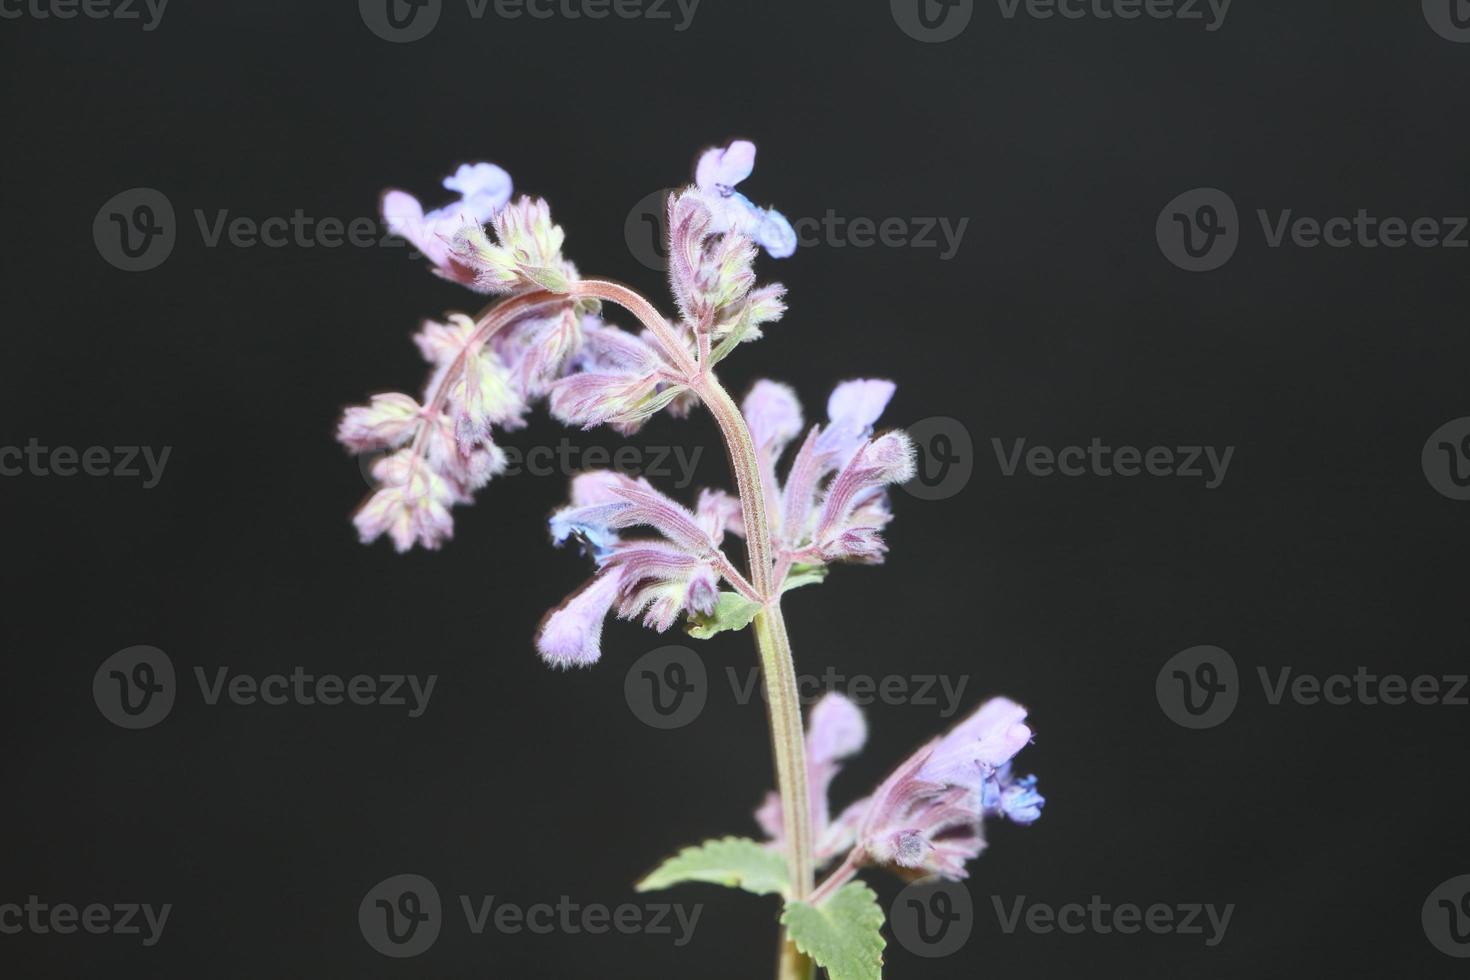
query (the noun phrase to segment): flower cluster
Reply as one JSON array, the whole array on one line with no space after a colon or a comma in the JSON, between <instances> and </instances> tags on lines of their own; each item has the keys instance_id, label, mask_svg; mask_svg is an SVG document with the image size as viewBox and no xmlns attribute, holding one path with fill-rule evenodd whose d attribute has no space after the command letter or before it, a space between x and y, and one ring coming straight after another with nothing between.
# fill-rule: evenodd
<instances>
[{"instance_id":1,"label":"flower cluster","mask_svg":"<svg viewBox=\"0 0 1470 980\"><path fill-rule=\"evenodd\" d=\"M914 474L914 448L906 435L895 430L871 439L873 427L894 393L894 383L882 380L856 380L837 385L827 403L828 422L810 428L788 469L784 484L777 481L776 466L783 452L800 432L803 424L800 405L789 387L770 381L758 382L741 405L756 445L768 509L768 523L779 568L820 565L838 561L881 563L887 550L880 533L892 518L885 486L908 481Z\"/></svg>"},{"instance_id":2,"label":"flower cluster","mask_svg":"<svg viewBox=\"0 0 1470 980\"><path fill-rule=\"evenodd\" d=\"M652 488L646 481L607 471L592 471L573 479L571 504L550 518L553 539L559 544L575 537L587 549L599 567L595 577L545 618L537 638L537 648L548 663L562 667L591 664L599 658L602 623L615 606L621 618L644 617L644 624L661 632L668 629L680 614L707 615L715 610L722 578L742 588L749 589L719 548L725 531L740 503L718 491L703 491L693 513ZM660 533L658 538L624 540L618 532L636 526L652 527Z\"/></svg>"},{"instance_id":3,"label":"flower cluster","mask_svg":"<svg viewBox=\"0 0 1470 980\"><path fill-rule=\"evenodd\" d=\"M544 398L552 415L565 424L587 428L605 423L628 435L663 408L681 414L694 403L696 381L739 342L754 339L784 312L781 285L755 286L752 233L774 254L781 253L781 227L789 227L776 211L759 209L730 188L750 173L755 153L753 144L738 142L700 157L700 183L674 200L683 224L670 243L681 250L675 287L684 317L656 332L630 333L600 319L601 302L577 295L577 269L561 255L564 236L543 199L512 198L511 178L489 162L463 165L443 185L461 196L457 201L429 211L405 191L391 190L382 199L383 214L389 229L409 240L429 261L436 274L480 292L508 294L476 319L457 313L442 323L426 322L415 340L432 370L421 399L395 392L374 395L368 405L346 409L337 438L353 453L388 452L371 470L378 486L353 519L364 543L387 533L399 552L416 545L435 549L453 534L452 506L466 502L506 465L494 433L522 428L531 405ZM646 596L643 605L657 607L655 622L666 623L670 589L659 603ZM706 608L696 588L689 609Z\"/></svg>"},{"instance_id":4,"label":"flower cluster","mask_svg":"<svg viewBox=\"0 0 1470 980\"><path fill-rule=\"evenodd\" d=\"M489 162L464 165L442 183L459 199L430 211L404 191L387 191L381 204L387 227L416 246L438 276L497 299L476 316L456 313L424 324L414 339L430 370L421 396L387 391L343 412L337 438L353 453L381 453L372 470L377 484L353 520L364 543L387 534L398 551L438 547L453 534L452 506L465 503L508 464L499 435L525 427L531 407L542 400L559 422L584 428L606 425L628 435L664 409L678 416L703 401L718 421L733 462L741 497L708 488L686 507L642 479L612 471L583 472L572 479L569 502L549 517L553 543L577 543L593 565L592 578L544 617L535 638L539 655L553 667L587 666L600 659L603 624L614 614L663 633L681 620L698 639L759 622L761 653L792 669L776 604L786 590L822 580L833 563L875 564L885 560L890 486L913 477L915 449L902 431L874 431L896 389L891 381L863 378L838 384L827 399L825 420L808 426L794 390L776 381L758 380L737 409L714 375L714 367L785 314L783 285L758 283L753 265L761 249L776 259L794 254L797 237L788 219L735 191L754 171L755 145L736 140L699 155L692 185L668 198L669 279L678 314L669 320L627 286L581 277L562 253L565 237L544 199L513 196L509 174ZM828 793L844 762L863 748L868 732L861 710L843 696L830 693L811 709L804 740L812 841L798 840L785 818L802 785L796 704L771 699L781 797L772 792L755 814L769 842L729 838L682 851L639 886L651 888L688 880L710 881L785 896L783 976L808 973L803 954L834 976L876 976L882 962L881 912L873 891L849 880L865 867L885 867L903 876L960 879L984 847L985 818L1034 823L1044 804L1034 776L1016 777L1011 761L1033 738L1024 707L997 697L905 760L869 795L833 815ZM638 320L636 334L603 320L603 302L618 304ZM724 551L731 539L744 538L749 580ZM810 870L843 861L811 892Z\"/></svg>"},{"instance_id":5,"label":"flower cluster","mask_svg":"<svg viewBox=\"0 0 1470 980\"><path fill-rule=\"evenodd\" d=\"M612 612L625 619L643 614L645 625L664 632L683 614L692 625L714 616L723 597L736 604L761 601L721 549L725 534L745 535L739 500L719 490L703 490L692 512L640 480L598 470L573 479L571 503L550 517L551 536L558 545L575 538L598 565L596 577L545 617L536 644L544 659L556 666L587 665L599 659L602 622ZM829 423L811 429L783 488L776 484L775 465L784 447L802 428L800 407L790 388L771 381L758 381L741 409L757 446L763 479L771 485L764 496L778 568L777 587L796 569L809 582L831 561L880 562L885 548L877 532L891 519L885 487L913 476L912 445L900 431L872 437L872 425L895 390L890 381L858 380L839 385L829 400ZM624 540L618 532L637 525L653 529L659 536ZM722 595L718 590L722 578L735 591Z\"/></svg>"},{"instance_id":6,"label":"flower cluster","mask_svg":"<svg viewBox=\"0 0 1470 980\"><path fill-rule=\"evenodd\" d=\"M984 849L983 819L1000 816L1023 825L1038 820L1045 800L1036 790L1035 776L1018 779L1012 774L1012 758L1033 739L1031 729L1025 723L1026 709L1006 698L993 698L943 736L932 740L899 765L874 793L850 805L833 820L827 797L839 761L861 751L867 735L861 711L841 694L827 695L810 710L805 742L817 864L821 866L846 853L845 874L868 865L888 867L908 879L936 875L955 880L968 876L964 866ZM772 792L755 815L758 823L777 847L784 839L779 798Z\"/></svg>"}]
</instances>

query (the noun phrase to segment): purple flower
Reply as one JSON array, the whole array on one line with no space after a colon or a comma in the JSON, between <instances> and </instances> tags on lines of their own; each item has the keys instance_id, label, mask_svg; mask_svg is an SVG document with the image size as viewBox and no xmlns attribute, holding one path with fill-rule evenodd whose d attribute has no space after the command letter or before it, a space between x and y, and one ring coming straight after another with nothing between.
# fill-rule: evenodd
<instances>
[{"instance_id":1,"label":"purple flower","mask_svg":"<svg viewBox=\"0 0 1470 980\"><path fill-rule=\"evenodd\" d=\"M630 504L615 493L618 488L652 488L643 480L637 480L616 472L598 470L580 474L572 479L570 505L555 512L548 521L553 540L558 546L573 536L583 543L600 566L621 538L610 522L617 513L627 510Z\"/></svg>"},{"instance_id":2,"label":"purple flower","mask_svg":"<svg viewBox=\"0 0 1470 980\"><path fill-rule=\"evenodd\" d=\"M635 431L649 418L686 389L672 380L677 375L655 346L638 337L613 327L601 326L584 331L582 350L575 363L577 370L549 386L549 404L552 414L565 424L588 428L609 423L625 434Z\"/></svg>"},{"instance_id":3,"label":"purple flower","mask_svg":"<svg viewBox=\"0 0 1470 980\"><path fill-rule=\"evenodd\" d=\"M1008 762L995 773L994 779L988 779L983 783L982 802L986 814L1003 816L1018 824L1030 824L1039 819L1045 800L1036 790L1037 778L1032 774L1017 780L1012 774L1011 763Z\"/></svg>"},{"instance_id":4,"label":"purple flower","mask_svg":"<svg viewBox=\"0 0 1470 980\"><path fill-rule=\"evenodd\" d=\"M351 452L360 453L386 448L396 448L412 438L422 416L422 409L414 399L405 394L389 392L372 396L370 406L358 406L347 409L338 428L338 438Z\"/></svg>"},{"instance_id":5,"label":"purple flower","mask_svg":"<svg viewBox=\"0 0 1470 980\"><path fill-rule=\"evenodd\" d=\"M777 210L761 208L733 189L753 172L756 148L750 141L736 140L724 148L712 148L702 153L696 168L696 185L710 211L710 233L717 234L733 231L760 244L772 258L785 258L794 253L797 243L795 232L787 219Z\"/></svg>"},{"instance_id":6,"label":"purple flower","mask_svg":"<svg viewBox=\"0 0 1470 980\"><path fill-rule=\"evenodd\" d=\"M891 519L885 487L913 476L913 446L901 432L890 432L872 439L873 426L895 390L891 381L857 380L838 385L828 400L828 424L811 428L792 462L783 486L778 480L776 469L779 458L802 424L799 404L789 388L771 381L758 381L741 405L757 449L774 548L785 564L819 565L839 561L881 563L887 550L880 533Z\"/></svg>"},{"instance_id":7,"label":"purple flower","mask_svg":"<svg viewBox=\"0 0 1470 980\"><path fill-rule=\"evenodd\" d=\"M844 466L861 445L871 436L875 424L894 394L896 387L892 381L860 379L843 383L835 388L828 400L827 411L829 420L818 439L817 450L831 457L835 469Z\"/></svg>"},{"instance_id":8,"label":"purple flower","mask_svg":"<svg viewBox=\"0 0 1470 980\"><path fill-rule=\"evenodd\" d=\"M983 851L982 818L988 813L1029 823L1038 818L1044 799L1036 793L1034 776L1015 782L1010 775L1010 760L1032 739L1024 708L1003 697L987 702L947 734L927 744L897 768L872 795L857 830L858 845L869 863L887 865L908 876L936 874L955 880L966 876L964 865Z\"/></svg>"},{"instance_id":9,"label":"purple flower","mask_svg":"<svg viewBox=\"0 0 1470 980\"><path fill-rule=\"evenodd\" d=\"M618 571L607 571L598 575L544 618L536 639L536 647L545 661L555 667L589 666L600 658L600 642L603 623L618 595L620 577Z\"/></svg>"},{"instance_id":10,"label":"purple flower","mask_svg":"<svg viewBox=\"0 0 1470 980\"><path fill-rule=\"evenodd\" d=\"M863 865L885 865L910 878L934 873L955 879L966 877L965 864L983 851L982 818L1000 815L1026 825L1038 819L1044 800L1036 790L1036 777L1013 778L1010 761L1031 739L1031 729L1024 724L1026 709L1005 698L993 698L943 736L932 740L903 762L872 794L851 804L833 820L827 795L839 761L859 752L866 740L866 727L860 710L841 694L828 694L810 711L805 743L817 865L822 866L849 850L844 875ZM771 792L754 816L775 845L784 839L780 798Z\"/></svg>"},{"instance_id":11,"label":"purple flower","mask_svg":"<svg viewBox=\"0 0 1470 980\"><path fill-rule=\"evenodd\" d=\"M849 813L832 822L828 797L832 780L840 770L840 761L859 753L866 742L867 728L861 710L843 695L834 692L827 694L809 710L805 740L808 772L808 792L812 813L813 836L816 843L816 860L820 866L852 847L856 822ZM780 796L771 791L755 814L756 820L774 844L779 845L785 838Z\"/></svg>"},{"instance_id":12,"label":"purple flower","mask_svg":"<svg viewBox=\"0 0 1470 980\"><path fill-rule=\"evenodd\" d=\"M704 491L694 513L654 489L647 481L605 471L593 471L574 478L570 505L555 512L549 522L553 539L560 544L573 536L584 543L600 570L597 580L604 583L590 598L583 598L588 588L574 595L548 617L537 645L543 656L556 665L593 663L599 657L600 629L590 630L586 620L595 614L600 620L613 611L622 619L643 616L643 624L662 633L681 615L709 615L717 605L721 577L739 576L719 548L726 530L738 519L738 503L719 491ZM624 538L621 532L634 527L652 528L657 538ZM567 637L576 637L576 658L565 652L574 645Z\"/></svg>"},{"instance_id":13,"label":"purple flower","mask_svg":"<svg viewBox=\"0 0 1470 980\"><path fill-rule=\"evenodd\" d=\"M459 200L426 212L417 198L402 190L389 190L384 194L381 204L382 215L390 232L406 239L433 264L437 273L443 277L470 286L474 285L477 272L452 256L452 242L465 226L480 227L493 218L509 201L512 186L510 176L502 169L490 163L462 164L452 176L444 179L443 187L460 194Z\"/></svg>"},{"instance_id":14,"label":"purple flower","mask_svg":"<svg viewBox=\"0 0 1470 980\"><path fill-rule=\"evenodd\" d=\"M410 450L402 450L377 462L372 472L380 486L353 518L363 543L368 543L385 533L391 538L397 551L404 552L416 543L431 550L438 548L452 533L452 523L447 507L457 499L453 486Z\"/></svg>"},{"instance_id":15,"label":"purple flower","mask_svg":"<svg viewBox=\"0 0 1470 980\"><path fill-rule=\"evenodd\" d=\"M556 292L566 292L575 278L575 269L560 255L565 232L552 221L548 204L544 200L522 197L495 213L493 225L497 241L493 242L486 236L482 223L463 223L453 237L450 247L454 260L475 272L474 284L480 291L494 293L521 288L541 288Z\"/></svg>"}]
</instances>

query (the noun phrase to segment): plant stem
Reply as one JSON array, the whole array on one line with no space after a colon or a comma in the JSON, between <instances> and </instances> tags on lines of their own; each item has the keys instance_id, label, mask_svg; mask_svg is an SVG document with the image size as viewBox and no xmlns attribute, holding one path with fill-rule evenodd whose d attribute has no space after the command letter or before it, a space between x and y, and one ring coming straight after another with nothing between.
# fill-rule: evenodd
<instances>
[{"instance_id":1,"label":"plant stem","mask_svg":"<svg viewBox=\"0 0 1470 980\"><path fill-rule=\"evenodd\" d=\"M615 303L631 311L659 342L674 365L687 374L696 393L712 413L723 435L741 501L751 585L764 603L753 624L765 688L778 792L780 797L792 900L804 900L814 887L813 839L803 729L793 656L773 581L771 539L758 455L745 420L738 407L704 364L696 364L656 308L640 295L624 285L604 280L582 280L573 287L573 293ZM810 980L812 963L783 936L778 980Z\"/></svg>"},{"instance_id":2,"label":"plant stem","mask_svg":"<svg viewBox=\"0 0 1470 980\"><path fill-rule=\"evenodd\" d=\"M740 495L753 585L767 599L753 623L765 688L772 745L787 849L787 860L792 900L804 900L814 886L813 836L801 712L793 657L778 594L773 594L769 527L757 454L746 421L724 388L709 375L698 391L716 419L725 438ZM778 980L808 980L812 972L810 962L783 937Z\"/></svg>"}]
</instances>

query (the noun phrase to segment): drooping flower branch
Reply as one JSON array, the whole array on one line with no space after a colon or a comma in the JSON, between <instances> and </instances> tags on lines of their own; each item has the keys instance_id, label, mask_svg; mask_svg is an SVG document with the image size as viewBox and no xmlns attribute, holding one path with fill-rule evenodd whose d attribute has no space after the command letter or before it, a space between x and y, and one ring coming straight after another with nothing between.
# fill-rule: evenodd
<instances>
[{"instance_id":1,"label":"drooping flower branch","mask_svg":"<svg viewBox=\"0 0 1470 980\"><path fill-rule=\"evenodd\" d=\"M592 562L592 577L544 618L534 642L552 667L588 666L600 659L603 623L612 614L664 632L680 620L696 638L752 627L766 687L778 789L757 812L770 843L728 840L688 849L641 883L645 889L685 880L713 881L784 896L781 978L809 977L814 959L836 980L879 975L882 919L869 889L851 879L864 867L885 866L904 874L961 877L983 846L980 821L991 815L1031 823L1043 805L1032 777L1012 778L1009 761L1032 737L1022 708L999 698L904 762L874 793L832 817L827 793L841 761L863 747L867 727L856 707L835 693L817 704L803 733L792 655L780 604L784 591L823 580L832 563L880 564L887 551L882 532L893 518L886 489L914 475L913 446L903 433L873 431L895 390L888 380L856 380L837 385L827 402L826 421L806 429L794 391L775 381L758 381L738 407L716 378L714 367L785 314L784 286L757 283L754 266L758 250L778 259L793 254L797 240L788 220L734 190L754 171L755 145L737 141L701 154L691 186L669 197L669 274L677 315L668 319L647 299L617 282L582 278L562 253L565 236L543 199L512 198L509 174L490 163L465 165L443 183L459 200L429 211L405 191L389 191L382 200L387 226L413 243L440 277L501 298L479 314L426 323L414 339L431 369L422 397L386 392L344 412L337 435L352 452L386 452L372 470L378 485L353 519L364 543L386 534L398 550L439 547L453 535L452 506L465 504L507 465L498 435L520 429L537 401L564 424L587 428L603 424L630 435L660 411L682 416L698 404L710 409L726 444L738 493L706 488L686 507L642 479L607 471L584 472L572 480L570 501L549 519L554 544L576 543ZM602 319L605 303L626 309L642 330L632 333ZM747 561L743 572L725 549L742 538ZM815 872L845 854L840 866L818 888ZM797 437L802 439L781 477L777 466Z\"/></svg>"}]
</instances>

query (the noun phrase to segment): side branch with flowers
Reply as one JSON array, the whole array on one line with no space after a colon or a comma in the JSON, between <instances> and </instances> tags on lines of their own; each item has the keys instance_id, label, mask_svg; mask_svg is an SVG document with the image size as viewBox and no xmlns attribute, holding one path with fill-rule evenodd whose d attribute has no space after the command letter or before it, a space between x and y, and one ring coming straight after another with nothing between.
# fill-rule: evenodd
<instances>
[{"instance_id":1,"label":"side branch with flowers","mask_svg":"<svg viewBox=\"0 0 1470 980\"><path fill-rule=\"evenodd\" d=\"M803 730L793 658L780 604L785 591L824 580L832 563L880 564L887 550L881 534L892 517L886 488L913 476L913 446L901 431L873 432L895 389L887 380L856 380L837 385L828 401L826 422L806 428L794 391L779 382L760 380L738 406L718 381L713 368L785 313L784 286L757 285L753 267L759 249L778 259L793 254L796 239L788 220L734 190L754 169L755 145L739 140L699 156L694 183L669 200L670 280L679 315L668 319L640 294L612 281L582 278L562 254L563 234L543 200L511 197L511 177L491 163L465 165L443 183L461 199L431 212L401 190L386 193L382 210L391 230L412 242L440 276L479 292L504 296L477 315L426 323L415 339L432 371L422 399L387 392L345 412L337 435L352 452L387 451L372 470L378 486L353 519L364 543L387 534L398 550L440 547L454 532L451 512L507 467L496 435L524 427L531 405L544 398L555 419L584 428L607 424L628 435L661 410L680 416L702 403L720 426L738 493L705 489L688 509L641 479L606 470L573 477L569 503L549 518L554 543L576 542L593 563L593 577L545 617L534 640L539 654L554 667L588 666L600 659L602 624L611 613L663 632L680 620L696 639L750 627L755 635L767 697L777 788L755 814L766 841L730 837L685 849L640 882L641 891L699 880L782 897L784 933L777 974L784 980L811 977L814 961L835 980L881 976L883 912L858 872L884 866L907 878L966 876L965 863L981 853L986 816L1032 823L1044 804L1032 777L1014 778L1010 761L1032 738L1024 707L998 697L907 759L871 795L832 815L827 793L841 761L863 748L867 726L859 709L838 693L816 703ZM642 328L636 335L603 321L605 305L621 306ZM744 541L745 571L724 550L729 537ZM777 464L796 439L800 442L781 479ZM819 884L817 871L836 865Z\"/></svg>"}]
</instances>

